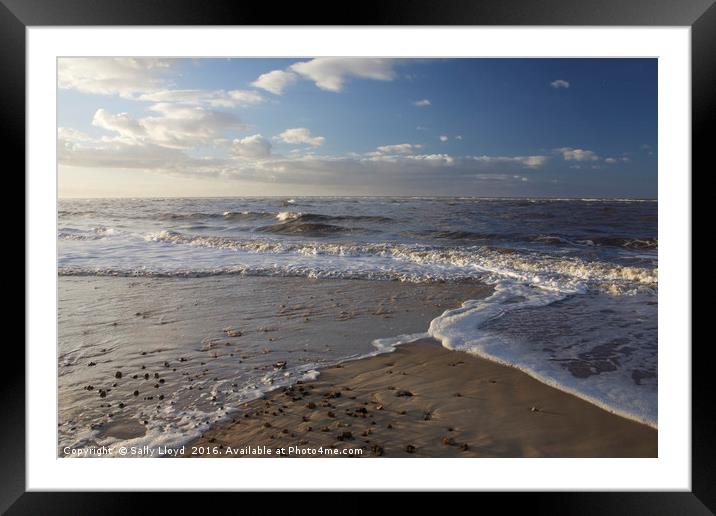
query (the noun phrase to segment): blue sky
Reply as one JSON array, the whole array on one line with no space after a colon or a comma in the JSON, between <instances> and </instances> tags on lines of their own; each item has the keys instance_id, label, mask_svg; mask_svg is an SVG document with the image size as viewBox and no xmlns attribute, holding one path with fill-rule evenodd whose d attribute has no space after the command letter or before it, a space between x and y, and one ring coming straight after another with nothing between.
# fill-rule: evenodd
<instances>
[{"instance_id":1,"label":"blue sky","mask_svg":"<svg viewBox=\"0 0 716 516\"><path fill-rule=\"evenodd\" d=\"M264 195L444 195L579 197L655 197L657 192L657 61L653 59L350 59L346 58L248 59L65 58L58 61L58 142L60 195L64 197Z\"/></svg>"}]
</instances>

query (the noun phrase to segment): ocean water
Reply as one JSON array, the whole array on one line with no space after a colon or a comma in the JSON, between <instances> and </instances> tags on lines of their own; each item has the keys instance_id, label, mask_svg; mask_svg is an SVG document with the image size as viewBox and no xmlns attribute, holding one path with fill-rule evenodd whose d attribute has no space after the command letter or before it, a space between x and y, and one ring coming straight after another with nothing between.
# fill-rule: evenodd
<instances>
[{"instance_id":1,"label":"ocean water","mask_svg":"<svg viewBox=\"0 0 716 516\"><path fill-rule=\"evenodd\" d=\"M428 333L449 349L470 353L513 366L549 384L582 397L610 411L657 427L657 314L658 268L657 202L641 200L569 200L437 198L320 198L253 198L60 200L58 211L58 272L63 279L111 277L134 278L145 288L155 280L168 281L177 288L195 278L212 278L219 286L243 277L299 278L361 280L378 286L393 281L451 289L481 281L494 289L488 298L464 299L460 308L445 311L410 338L376 333L374 347L379 351ZM357 350L334 349L330 357L308 352L297 369L281 369L282 379L294 381L328 361L358 356ZM75 365L88 356L60 342L60 377L72 378ZM412 300L389 299L391 311ZM113 302L106 302L106 311L113 310Z\"/></svg>"}]
</instances>

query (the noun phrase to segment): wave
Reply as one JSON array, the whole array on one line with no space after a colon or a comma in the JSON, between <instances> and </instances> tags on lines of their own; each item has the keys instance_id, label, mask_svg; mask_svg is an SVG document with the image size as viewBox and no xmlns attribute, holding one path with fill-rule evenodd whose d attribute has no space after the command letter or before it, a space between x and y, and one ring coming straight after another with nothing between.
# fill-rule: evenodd
<instances>
[{"instance_id":1,"label":"wave","mask_svg":"<svg viewBox=\"0 0 716 516\"><path fill-rule=\"evenodd\" d=\"M58 239L65 240L85 241L90 240L98 240L105 239L118 233L114 228L109 228L102 226L92 228L90 231L84 231L72 228L61 228L58 232Z\"/></svg>"},{"instance_id":2,"label":"wave","mask_svg":"<svg viewBox=\"0 0 716 516\"><path fill-rule=\"evenodd\" d=\"M296 221L289 222L259 227L257 231L289 235L298 234L310 236L323 236L354 231L352 229L336 225L330 224L310 222L301 223Z\"/></svg>"},{"instance_id":3,"label":"wave","mask_svg":"<svg viewBox=\"0 0 716 516\"><path fill-rule=\"evenodd\" d=\"M513 234L507 233L503 234L487 233L459 230L432 230L404 231L400 234L409 237L427 237L438 240L501 241L516 243L524 242L558 246L587 246L618 247L639 250L653 250L658 249L658 239L651 237L605 237L601 236L587 237L570 237L547 234Z\"/></svg>"},{"instance_id":4,"label":"wave","mask_svg":"<svg viewBox=\"0 0 716 516\"><path fill-rule=\"evenodd\" d=\"M656 290L658 286L658 268L631 266L560 256L483 246L444 247L408 244L376 243L291 242L255 239L247 240L225 237L192 235L171 231L161 231L144 236L146 241L173 245L220 249L250 254L273 255L285 255L272 260L263 260L261 266L235 265L212 268L187 268L180 271L160 271L143 268L126 269L110 268L108 274L117 275L161 275L166 274L193 275L248 274L301 275L315 277L341 277L379 279L397 279L403 281L421 281L478 279L496 281L507 278L529 285L537 285L544 289L569 292L582 292L592 289L617 294L627 294L640 289ZM63 268L61 274L91 274L101 269L83 268ZM309 262L296 258L310 258Z\"/></svg>"},{"instance_id":5,"label":"wave","mask_svg":"<svg viewBox=\"0 0 716 516\"><path fill-rule=\"evenodd\" d=\"M447 311L432 321L427 333L449 350L467 352L506 365L518 368L541 382L586 400L610 412L657 428L657 408L656 397L647 389L634 389L633 379L626 380L612 375L594 374L587 380L536 354L521 342L514 342L499 333L494 333L485 328L485 323L503 316L506 312L546 306L566 298L566 294L546 291L510 282L498 282L492 295L484 299L466 301L461 308ZM392 342L393 347L399 343Z\"/></svg>"},{"instance_id":6,"label":"wave","mask_svg":"<svg viewBox=\"0 0 716 516\"><path fill-rule=\"evenodd\" d=\"M624 247L634 249L658 249L658 239L647 237L639 238L617 237L593 237L577 240L577 242L586 245L608 246L615 247Z\"/></svg>"},{"instance_id":7,"label":"wave","mask_svg":"<svg viewBox=\"0 0 716 516\"><path fill-rule=\"evenodd\" d=\"M200 220L211 219L234 220L255 220L263 218L270 218L273 213L266 212L244 211L238 212L230 211L226 211L222 213L205 213L201 212L189 213L164 213L152 218L157 218L160 220Z\"/></svg>"},{"instance_id":8,"label":"wave","mask_svg":"<svg viewBox=\"0 0 716 516\"><path fill-rule=\"evenodd\" d=\"M435 239L456 240L493 240L498 238L498 236L494 234L488 234L466 231L452 231L430 230L423 230L419 231L406 231L402 232L402 235L407 236L427 236Z\"/></svg>"},{"instance_id":9,"label":"wave","mask_svg":"<svg viewBox=\"0 0 716 516\"><path fill-rule=\"evenodd\" d=\"M363 215L331 215L312 213L288 212L280 212L276 215L276 219L282 222L293 221L304 221L308 222L321 221L354 221L377 222L393 222L392 218L383 216Z\"/></svg>"}]
</instances>

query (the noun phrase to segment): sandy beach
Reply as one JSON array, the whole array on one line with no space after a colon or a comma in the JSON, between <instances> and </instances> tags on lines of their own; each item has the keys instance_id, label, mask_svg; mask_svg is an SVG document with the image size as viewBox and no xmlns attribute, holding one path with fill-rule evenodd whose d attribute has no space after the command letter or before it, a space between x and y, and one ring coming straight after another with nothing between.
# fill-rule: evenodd
<instances>
[{"instance_id":1,"label":"sandy beach","mask_svg":"<svg viewBox=\"0 0 716 516\"><path fill-rule=\"evenodd\" d=\"M349 362L321 370L320 379L267 393L265 397L245 404L242 411L229 421L213 428L185 448L186 455L235 457L280 455L282 448L287 456L302 457L657 457L657 430L609 413L578 398L550 387L513 368L502 366L467 354L448 351L429 338L399 347L394 353Z\"/></svg>"},{"instance_id":2,"label":"sandy beach","mask_svg":"<svg viewBox=\"0 0 716 516\"><path fill-rule=\"evenodd\" d=\"M426 331L432 319L470 299L485 298L493 289L480 283L446 283L412 284L400 282L282 278L223 277L190 279L62 278L61 296L68 315L61 311L61 369L60 384L61 434L68 442L78 437L103 446L115 443L159 449L184 444L184 456L239 457L276 456L282 447L289 456L436 457L656 457L657 430L619 417L579 398L543 384L522 372L466 353L446 350L436 340L424 338L377 355L373 340ZM66 445L60 446L59 456L68 454Z\"/></svg>"}]
</instances>

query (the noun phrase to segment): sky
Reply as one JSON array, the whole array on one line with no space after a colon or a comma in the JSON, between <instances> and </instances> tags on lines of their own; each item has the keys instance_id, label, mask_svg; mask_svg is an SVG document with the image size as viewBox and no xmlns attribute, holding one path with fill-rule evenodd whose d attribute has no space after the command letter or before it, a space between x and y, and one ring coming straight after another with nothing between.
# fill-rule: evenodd
<instances>
[{"instance_id":1,"label":"sky","mask_svg":"<svg viewBox=\"0 0 716 516\"><path fill-rule=\"evenodd\" d=\"M58 60L58 177L60 197L166 197L348 195L522 197L656 198L657 192L657 59L418 59L321 57L297 59L256 59L62 58Z\"/></svg>"}]
</instances>

